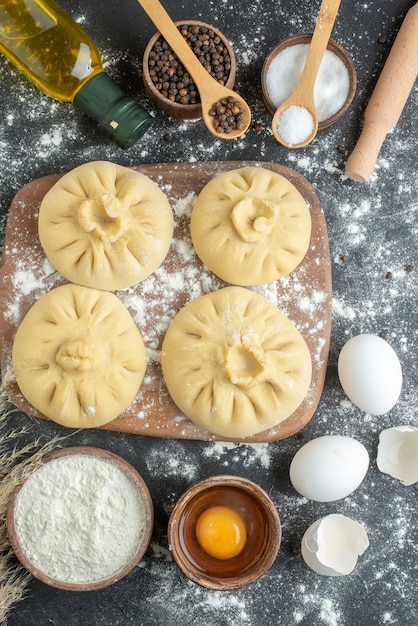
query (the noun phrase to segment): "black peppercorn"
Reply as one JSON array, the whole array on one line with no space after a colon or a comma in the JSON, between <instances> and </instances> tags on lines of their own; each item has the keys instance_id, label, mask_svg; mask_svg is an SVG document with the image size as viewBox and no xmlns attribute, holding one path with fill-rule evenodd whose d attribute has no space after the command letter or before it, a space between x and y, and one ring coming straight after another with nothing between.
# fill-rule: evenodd
<instances>
[{"instance_id":1,"label":"black peppercorn","mask_svg":"<svg viewBox=\"0 0 418 626\"><path fill-rule=\"evenodd\" d=\"M150 51L148 65L150 77L155 87L161 95L173 102L191 105L200 103L200 97L196 86L187 71L169 45L163 38L159 37ZM178 29L202 65L219 84L226 85L231 69L231 59L226 46L210 27L185 24L178 26Z\"/></svg>"},{"instance_id":2,"label":"black peppercorn","mask_svg":"<svg viewBox=\"0 0 418 626\"><path fill-rule=\"evenodd\" d=\"M244 128L245 124L243 116L244 110L241 105L240 101L236 100L232 95L213 104L209 112L209 115L213 116L214 120L213 122L215 130L219 133L229 134L235 130L240 130Z\"/></svg>"}]
</instances>

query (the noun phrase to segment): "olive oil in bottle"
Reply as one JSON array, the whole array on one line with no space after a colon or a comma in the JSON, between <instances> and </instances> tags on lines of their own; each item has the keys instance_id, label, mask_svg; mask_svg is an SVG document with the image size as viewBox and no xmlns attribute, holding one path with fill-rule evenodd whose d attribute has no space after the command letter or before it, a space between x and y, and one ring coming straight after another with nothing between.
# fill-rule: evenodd
<instances>
[{"instance_id":1,"label":"olive oil in bottle","mask_svg":"<svg viewBox=\"0 0 418 626\"><path fill-rule=\"evenodd\" d=\"M86 32L52 0L0 0L0 52L6 57L33 83L41 90L53 98L66 102L73 102L98 122L100 126L123 148L130 147L143 135L152 123L152 117L133 99L127 96L123 92L103 70L100 54L95 45Z\"/></svg>"}]
</instances>

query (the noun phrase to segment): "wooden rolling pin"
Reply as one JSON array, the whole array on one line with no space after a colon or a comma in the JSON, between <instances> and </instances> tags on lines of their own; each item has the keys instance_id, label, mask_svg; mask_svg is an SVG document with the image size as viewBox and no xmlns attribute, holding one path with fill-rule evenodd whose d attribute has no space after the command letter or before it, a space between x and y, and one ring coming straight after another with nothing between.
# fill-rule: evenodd
<instances>
[{"instance_id":1,"label":"wooden rolling pin","mask_svg":"<svg viewBox=\"0 0 418 626\"><path fill-rule=\"evenodd\" d=\"M365 182L372 173L381 147L387 135L397 123L416 79L418 71L418 2L408 12L403 22L365 110L363 130L352 153L346 162L345 173L348 177L358 182Z\"/></svg>"}]
</instances>

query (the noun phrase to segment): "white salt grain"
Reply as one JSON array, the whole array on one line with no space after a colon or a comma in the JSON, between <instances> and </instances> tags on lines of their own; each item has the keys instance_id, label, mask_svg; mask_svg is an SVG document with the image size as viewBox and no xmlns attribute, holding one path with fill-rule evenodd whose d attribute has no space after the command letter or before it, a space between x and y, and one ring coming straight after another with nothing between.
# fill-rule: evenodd
<instances>
[{"instance_id":1,"label":"white salt grain","mask_svg":"<svg viewBox=\"0 0 418 626\"><path fill-rule=\"evenodd\" d=\"M319 121L323 121L335 115L343 106L347 98L350 84L348 71L342 60L330 50L326 50L316 79L314 91L314 99ZM309 44L297 44L286 48L273 59L269 66L266 77L266 83L267 91L271 101L276 108L294 91L300 79L309 49Z\"/></svg>"},{"instance_id":2,"label":"white salt grain","mask_svg":"<svg viewBox=\"0 0 418 626\"><path fill-rule=\"evenodd\" d=\"M305 107L293 105L285 109L279 116L277 122L277 129L280 136L287 145L291 146L300 144L304 142L310 137L314 130L314 120L310 112Z\"/></svg>"}]
</instances>

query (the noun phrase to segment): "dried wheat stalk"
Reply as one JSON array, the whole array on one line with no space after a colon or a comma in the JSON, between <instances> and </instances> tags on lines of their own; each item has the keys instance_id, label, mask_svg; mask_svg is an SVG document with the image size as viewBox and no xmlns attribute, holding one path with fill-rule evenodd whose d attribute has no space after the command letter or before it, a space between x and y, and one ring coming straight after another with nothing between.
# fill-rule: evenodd
<instances>
[{"instance_id":1,"label":"dried wheat stalk","mask_svg":"<svg viewBox=\"0 0 418 626\"><path fill-rule=\"evenodd\" d=\"M63 438L56 437L43 444L40 439L19 446L21 438L28 433L30 427L14 430L8 427L9 418L15 410L10 404L8 398L8 389L14 381L12 371L5 371L0 386L0 624L5 624L7 617L13 605L24 597L25 590L31 577L18 562L15 558L8 539L6 525L7 507L14 488L18 485L38 467L43 457L47 454L57 449Z\"/></svg>"}]
</instances>

